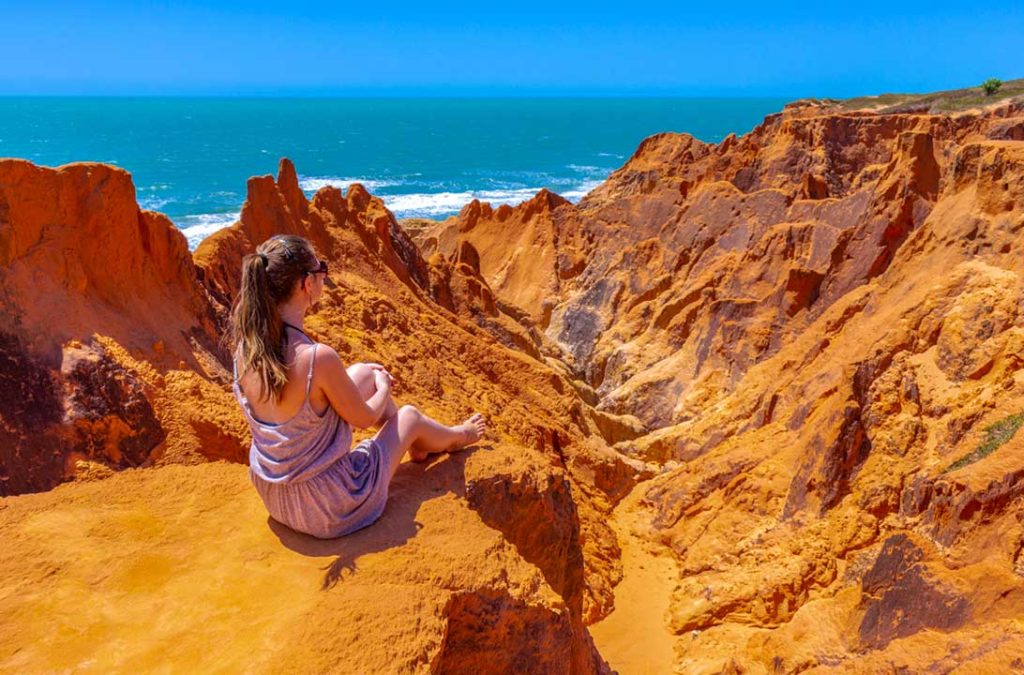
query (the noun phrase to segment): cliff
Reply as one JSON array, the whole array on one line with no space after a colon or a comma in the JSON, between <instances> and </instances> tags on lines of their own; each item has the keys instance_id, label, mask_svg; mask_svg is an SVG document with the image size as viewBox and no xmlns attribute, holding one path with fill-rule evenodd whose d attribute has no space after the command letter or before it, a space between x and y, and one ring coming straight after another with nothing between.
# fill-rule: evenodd
<instances>
[{"instance_id":1,"label":"cliff","mask_svg":"<svg viewBox=\"0 0 1024 675\"><path fill-rule=\"evenodd\" d=\"M244 420L238 420L223 364L226 358L218 341L218 307L203 286L182 235L164 215L139 209L129 173L103 164L71 164L53 171L22 160L0 160L0 309L5 320L0 336L0 378L4 383L0 431L0 496L47 489L76 474L145 465L161 461L199 461L217 456L243 462ZM187 394L197 405L179 406L180 397Z\"/></svg>"},{"instance_id":2,"label":"cliff","mask_svg":"<svg viewBox=\"0 0 1024 675\"><path fill-rule=\"evenodd\" d=\"M0 160L0 229L3 379L0 532L4 533L0 668L18 670L203 668L337 671L596 672L611 666L625 672L797 672L808 670L1007 671L1024 662L1024 527L1017 515L1024 495L1024 373L1024 295L1018 255L1024 241L1024 105L1014 99L963 114L879 113L812 101L793 104L746 135L711 146L681 133L652 136L601 186L576 205L546 191L515 207L472 202L453 218L407 233L380 200L358 185L303 195L292 163L282 160L277 176L251 178L239 222L205 240L192 255L166 217L139 210L128 174L96 163L48 169L17 160ZM386 362L398 381L397 397L448 421L479 409L491 419L492 435L477 448L424 465L403 464L381 523L348 538L321 543L269 521L245 476L247 433L230 391L230 366L222 340L243 254L268 236L285 231L309 237L333 270L308 327L348 360Z\"/></svg>"},{"instance_id":3,"label":"cliff","mask_svg":"<svg viewBox=\"0 0 1024 675\"><path fill-rule=\"evenodd\" d=\"M204 240L192 259L181 234L163 217L138 211L128 174L99 164L45 169L17 160L0 164L5 236L13 255L3 282L14 332L5 355L9 382L35 398L3 397L0 412L15 431L4 466L6 494L47 490L71 476L79 481L41 494L5 498L0 514L6 546L4 638L0 664L72 668L86 652L106 667L125 668L152 653L172 658L164 640L198 621L206 626L241 610L246 626L225 622L219 628L243 633L258 615L277 630L276 607L239 586L194 609L196 598L167 567L199 565L195 573L218 578L249 575L250 553L213 566L208 555L223 556L224 533L241 527L238 550L258 539L268 574L295 574L310 603L291 615L303 632L290 648L316 652L315 668L361 663L379 669L396 642L408 643L407 668L461 671L488 655L472 635L515 633L520 641L486 658L545 664L552 671L590 672L602 666L583 625L610 611L613 583L618 579L617 544L605 521L615 499L630 486L636 472L608 447L593 419L612 419L591 409L560 374L539 359L501 344L519 324L501 314L478 270L468 262L425 261L378 199L355 185L345 195L326 187L309 202L299 190L291 162L282 161L279 177L252 178L239 223ZM352 556L334 572L355 569L357 549L327 546L297 534L283 547L251 489L243 466L208 464L209 459L247 460L245 423L230 392L230 362L221 341L243 251L272 232L295 232L311 238L333 270L318 311L306 321L313 335L337 348L346 359L385 362L398 381L397 400L415 403L439 419L462 420L471 409L488 413L492 430L487 445L427 467L403 466L386 523L341 544L367 537L366 552L384 555L384 568L397 569L396 586L410 586L412 607L390 615L391 630L378 625L359 643L358 607L341 599L354 584L339 587L334 609L316 559L332 552ZM123 611L83 614L74 600L57 609L37 585L39 565L58 570L83 554L93 562L58 574L43 586L82 589L79 598L124 597ZM133 607L164 608L167 632L123 647L96 645L95 636L118 631ZM37 213L19 202L25 172L55 194L68 194L66 211ZM193 632L174 639L183 662L207 665L209 636ZM71 518L78 536L53 549L52 531L37 524ZM32 638L31 616L68 626L49 641ZM307 627L346 626L350 637L325 651L321 641L335 639ZM269 670L285 668L292 651L271 650L260 656ZM145 536L157 532L164 553L146 552ZM26 423L45 395L51 414ZM365 589L378 585L389 573L368 572ZM153 578L144 595L124 584ZM456 533L473 537L472 544L453 545ZM266 644L269 632L254 632L252 644ZM417 624L425 629L422 641L408 636ZM30 265L22 249L48 264ZM191 511L203 524L183 519ZM428 534L437 521L444 531Z\"/></svg>"},{"instance_id":4,"label":"cliff","mask_svg":"<svg viewBox=\"0 0 1024 675\"><path fill-rule=\"evenodd\" d=\"M660 134L644 141L627 163L577 205L538 198L515 207L468 206L461 214L416 235L423 245L444 252L466 241L480 251L505 251L493 261L481 254L481 270L499 297L533 315L600 410L637 415L651 433L617 442L614 449L662 469L618 508L613 524L633 560L624 575L647 578L642 566L668 559L676 583L654 581L647 602L656 607L661 593L672 595L667 612L674 663L682 672L794 672L813 667L943 669L956 660L984 670L1019 657L1021 596L1020 549L1021 440L1014 435L1024 408L1021 371L1022 301L1019 256L1024 226L1024 144L1013 138L1024 121L1024 105L1013 100L959 115L879 114L808 103L790 106L746 135L711 146L684 134ZM546 294L502 290L505 279L531 278ZM518 256L530 239L547 241L545 255Z\"/></svg>"}]
</instances>

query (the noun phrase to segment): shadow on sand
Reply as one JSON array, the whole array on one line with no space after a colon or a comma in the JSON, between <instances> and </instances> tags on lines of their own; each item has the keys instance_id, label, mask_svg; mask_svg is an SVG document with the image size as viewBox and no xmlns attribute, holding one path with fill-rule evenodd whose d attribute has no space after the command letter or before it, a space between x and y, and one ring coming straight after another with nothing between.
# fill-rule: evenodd
<instances>
[{"instance_id":1,"label":"shadow on sand","mask_svg":"<svg viewBox=\"0 0 1024 675\"><path fill-rule=\"evenodd\" d=\"M400 465L389 486L389 498L384 512L380 519L363 529L336 539L319 539L296 531L268 516L268 525L285 547L304 555L316 557L336 556L335 560L327 567L321 588L325 590L330 589L347 575L357 572L357 561L361 556L400 546L415 536L423 525L414 519L421 503L450 492L461 498L465 496L465 465L468 455L477 448L471 447L453 454L438 455L433 461L421 464L406 462Z\"/></svg>"}]
</instances>

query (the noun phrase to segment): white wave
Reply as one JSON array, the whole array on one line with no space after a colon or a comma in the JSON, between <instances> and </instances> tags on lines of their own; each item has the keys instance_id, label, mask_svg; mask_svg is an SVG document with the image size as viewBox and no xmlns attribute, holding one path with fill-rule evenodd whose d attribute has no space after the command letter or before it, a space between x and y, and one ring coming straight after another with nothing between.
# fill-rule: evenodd
<instances>
[{"instance_id":1,"label":"white wave","mask_svg":"<svg viewBox=\"0 0 1024 675\"><path fill-rule=\"evenodd\" d=\"M453 215L474 199L489 203L493 206L504 204L515 205L533 198L542 188L537 187L493 190L385 195L381 197L386 205L398 218L413 217L433 217ZM574 203L602 183L599 179L574 184L571 189L553 191Z\"/></svg>"},{"instance_id":2,"label":"white wave","mask_svg":"<svg viewBox=\"0 0 1024 675\"><path fill-rule=\"evenodd\" d=\"M602 184L603 180L588 180L590 181L585 181L577 187L573 189L565 191L559 194L572 202L577 202L595 188Z\"/></svg>"},{"instance_id":3,"label":"white wave","mask_svg":"<svg viewBox=\"0 0 1024 675\"><path fill-rule=\"evenodd\" d=\"M495 190L387 195L382 197L387 207L398 217L408 217L412 216L429 217L455 214L475 198L493 205L508 204L517 204L533 197L538 189L521 189Z\"/></svg>"},{"instance_id":4,"label":"white wave","mask_svg":"<svg viewBox=\"0 0 1024 675\"><path fill-rule=\"evenodd\" d=\"M598 156L607 157L613 157L621 159L625 156L620 154L614 153L601 152L597 153Z\"/></svg>"},{"instance_id":5,"label":"white wave","mask_svg":"<svg viewBox=\"0 0 1024 675\"><path fill-rule=\"evenodd\" d=\"M146 210L157 211L173 200L168 198L150 197L143 197L138 199L138 203L141 208Z\"/></svg>"},{"instance_id":6,"label":"white wave","mask_svg":"<svg viewBox=\"0 0 1024 675\"><path fill-rule=\"evenodd\" d=\"M190 250L194 250L204 238L217 231L231 225L240 218L240 213L215 213L211 214L201 214L185 216L178 218L175 223L180 230L185 234Z\"/></svg>"},{"instance_id":7,"label":"white wave","mask_svg":"<svg viewBox=\"0 0 1024 675\"><path fill-rule=\"evenodd\" d=\"M422 217L444 215L459 211L463 206L474 198L472 192L441 192L439 193L420 193L393 195L382 197L387 207L398 217L420 216Z\"/></svg>"},{"instance_id":8,"label":"white wave","mask_svg":"<svg viewBox=\"0 0 1024 675\"><path fill-rule=\"evenodd\" d=\"M368 190L372 192L382 187L401 185L400 181L380 179L325 176L323 177L306 177L300 178L299 183L300 187L305 191L312 193L326 186L334 186L342 189L346 189L353 183L360 183Z\"/></svg>"},{"instance_id":9,"label":"white wave","mask_svg":"<svg viewBox=\"0 0 1024 675\"><path fill-rule=\"evenodd\" d=\"M589 165L585 165L569 164L565 166L574 171L585 173L605 172L605 169L597 166Z\"/></svg>"}]
</instances>

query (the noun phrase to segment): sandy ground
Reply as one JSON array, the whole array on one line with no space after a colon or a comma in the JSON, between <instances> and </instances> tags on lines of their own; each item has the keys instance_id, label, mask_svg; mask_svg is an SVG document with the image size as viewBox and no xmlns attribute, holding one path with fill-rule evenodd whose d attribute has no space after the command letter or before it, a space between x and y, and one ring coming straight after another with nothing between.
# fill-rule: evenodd
<instances>
[{"instance_id":1,"label":"sandy ground","mask_svg":"<svg viewBox=\"0 0 1024 675\"><path fill-rule=\"evenodd\" d=\"M677 583L678 573L675 562L669 557L657 555L650 550L650 544L638 534L652 529L645 521L651 516L637 503L643 490L637 489L616 508L612 522L622 550L623 580L615 589L615 610L606 618L590 627L591 634L600 653L620 675L639 675L672 673L674 668L674 645L677 638L669 631L668 616L670 596Z\"/></svg>"}]
</instances>

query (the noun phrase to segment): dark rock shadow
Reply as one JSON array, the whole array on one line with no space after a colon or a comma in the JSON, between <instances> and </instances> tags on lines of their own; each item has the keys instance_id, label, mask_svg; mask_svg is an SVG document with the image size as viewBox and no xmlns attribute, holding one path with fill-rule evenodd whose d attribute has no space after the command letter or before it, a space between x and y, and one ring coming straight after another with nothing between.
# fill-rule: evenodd
<instances>
[{"instance_id":1,"label":"dark rock shadow","mask_svg":"<svg viewBox=\"0 0 1024 675\"><path fill-rule=\"evenodd\" d=\"M457 453L440 455L431 461L423 463L402 462L390 484L388 501L382 517L365 528L336 539L320 539L294 530L268 516L268 525L284 546L300 554L313 557L337 556L326 568L321 590L328 590L340 581L358 571L357 561L361 556L401 546L415 536L423 525L415 520L418 509L426 501L448 493L464 498L466 492L465 463L469 455L475 448L471 447Z\"/></svg>"}]
</instances>

